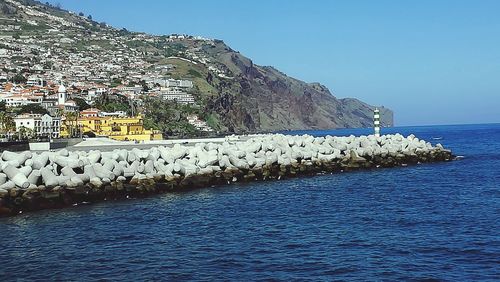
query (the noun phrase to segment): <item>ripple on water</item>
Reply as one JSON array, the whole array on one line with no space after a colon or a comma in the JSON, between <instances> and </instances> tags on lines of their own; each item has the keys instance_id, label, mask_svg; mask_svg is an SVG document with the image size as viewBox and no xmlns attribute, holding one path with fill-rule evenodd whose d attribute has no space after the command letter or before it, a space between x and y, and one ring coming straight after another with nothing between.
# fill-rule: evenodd
<instances>
[{"instance_id":1,"label":"ripple on water","mask_svg":"<svg viewBox=\"0 0 500 282\"><path fill-rule=\"evenodd\" d=\"M418 137L441 136L443 144L466 158L456 162L328 175L286 180L233 185L148 198L77 206L73 208L21 215L17 217L0 219L0 280L96 280L100 279L123 280L306 280L392 280L415 281L497 280L500 276L500 187L500 171L496 168L500 166L500 125L484 126L400 128L403 133L415 132Z\"/></svg>"}]
</instances>

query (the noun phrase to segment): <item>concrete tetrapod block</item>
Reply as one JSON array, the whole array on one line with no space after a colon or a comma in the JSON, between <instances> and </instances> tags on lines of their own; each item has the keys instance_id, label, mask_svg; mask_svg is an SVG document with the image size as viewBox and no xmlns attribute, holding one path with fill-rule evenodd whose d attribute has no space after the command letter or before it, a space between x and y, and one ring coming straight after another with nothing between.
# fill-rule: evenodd
<instances>
[{"instance_id":1,"label":"concrete tetrapod block","mask_svg":"<svg viewBox=\"0 0 500 282\"><path fill-rule=\"evenodd\" d=\"M33 159L27 159L24 164L24 166L27 166L32 167L33 165Z\"/></svg>"},{"instance_id":2,"label":"concrete tetrapod block","mask_svg":"<svg viewBox=\"0 0 500 282\"><path fill-rule=\"evenodd\" d=\"M76 159L71 158L62 156L57 156L54 158L54 162L58 165L62 167L64 167L68 166L72 168L77 168L82 167L84 166L84 162L82 160Z\"/></svg>"},{"instance_id":3,"label":"concrete tetrapod block","mask_svg":"<svg viewBox=\"0 0 500 282\"><path fill-rule=\"evenodd\" d=\"M76 185L76 186L80 186L84 185L84 181L77 175L78 176L74 176L70 178L70 181Z\"/></svg>"},{"instance_id":4,"label":"concrete tetrapod block","mask_svg":"<svg viewBox=\"0 0 500 282\"><path fill-rule=\"evenodd\" d=\"M106 178L112 180L113 180L115 179L115 175L110 171L104 167L103 166L102 164L98 163L94 164L92 166L97 177L101 179L102 180Z\"/></svg>"},{"instance_id":5,"label":"concrete tetrapod block","mask_svg":"<svg viewBox=\"0 0 500 282\"><path fill-rule=\"evenodd\" d=\"M120 150L117 150L117 152L119 156L120 157L116 160L119 162L123 161L127 161L128 159L128 151L124 149Z\"/></svg>"},{"instance_id":6,"label":"concrete tetrapod block","mask_svg":"<svg viewBox=\"0 0 500 282\"><path fill-rule=\"evenodd\" d=\"M136 159L141 160L146 159L148 155L147 151L143 151L137 148L133 148L132 151L136 157Z\"/></svg>"},{"instance_id":7,"label":"concrete tetrapod block","mask_svg":"<svg viewBox=\"0 0 500 282\"><path fill-rule=\"evenodd\" d=\"M122 165L118 163L116 163L112 171L115 176L115 177L122 176L124 172L125 166Z\"/></svg>"},{"instance_id":8,"label":"concrete tetrapod block","mask_svg":"<svg viewBox=\"0 0 500 282\"><path fill-rule=\"evenodd\" d=\"M270 166L271 165L278 162L278 155L276 153L268 151L267 153L266 151L266 162L265 164Z\"/></svg>"},{"instance_id":9,"label":"concrete tetrapod block","mask_svg":"<svg viewBox=\"0 0 500 282\"><path fill-rule=\"evenodd\" d=\"M145 167L144 163L140 162L139 161L136 169L136 171L139 173L144 173L145 169Z\"/></svg>"},{"instance_id":10,"label":"concrete tetrapod block","mask_svg":"<svg viewBox=\"0 0 500 282\"><path fill-rule=\"evenodd\" d=\"M17 161L20 165L24 164L25 161L32 156L31 152L27 151L28 152L18 153L7 151L3 151L1 158L5 161Z\"/></svg>"},{"instance_id":11,"label":"concrete tetrapod block","mask_svg":"<svg viewBox=\"0 0 500 282\"><path fill-rule=\"evenodd\" d=\"M13 166L8 164L8 165L4 167L3 171L7 176L9 179L15 183L15 185L21 188L26 189L28 188L30 183L29 182L26 176L20 170Z\"/></svg>"},{"instance_id":12,"label":"concrete tetrapod block","mask_svg":"<svg viewBox=\"0 0 500 282\"><path fill-rule=\"evenodd\" d=\"M154 168L154 164L152 160L147 160L144 166L144 173L151 173L155 172Z\"/></svg>"},{"instance_id":13,"label":"concrete tetrapod block","mask_svg":"<svg viewBox=\"0 0 500 282\"><path fill-rule=\"evenodd\" d=\"M165 165L165 175L172 176L173 176L176 171L175 170L175 166L177 165L173 164L169 164ZM178 167L179 169L180 172L180 167Z\"/></svg>"},{"instance_id":14,"label":"concrete tetrapod block","mask_svg":"<svg viewBox=\"0 0 500 282\"><path fill-rule=\"evenodd\" d=\"M7 182L8 179L6 174L2 173L0 173L0 185L1 185Z\"/></svg>"},{"instance_id":15,"label":"concrete tetrapod block","mask_svg":"<svg viewBox=\"0 0 500 282\"><path fill-rule=\"evenodd\" d=\"M249 167L253 167L257 164L257 160L254 153L247 153L245 157L245 161L248 163Z\"/></svg>"},{"instance_id":16,"label":"concrete tetrapod block","mask_svg":"<svg viewBox=\"0 0 500 282\"><path fill-rule=\"evenodd\" d=\"M157 166L157 171L163 173L164 175L169 177L173 176L173 174L174 164L170 164L166 165L162 163L158 163ZM179 169L180 171L180 168Z\"/></svg>"},{"instance_id":17,"label":"concrete tetrapod block","mask_svg":"<svg viewBox=\"0 0 500 282\"><path fill-rule=\"evenodd\" d=\"M73 182L69 182L68 184L68 181L70 181L71 177L62 175L58 175L60 176L57 176L57 181L58 179L59 186L63 186L73 187L75 186Z\"/></svg>"},{"instance_id":18,"label":"concrete tetrapod block","mask_svg":"<svg viewBox=\"0 0 500 282\"><path fill-rule=\"evenodd\" d=\"M30 184L39 185L40 183L41 178L41 174L39 170L33 170L27 178L30 183Z\"/></svg>"},{"instance_id":19,"label":"concrete tetrapod block","mask_svg":"<svg viewBox=\"0 0 500 282\"><path fill-rule=\"evenodd\" d=\"M124 168L123 172L123 176L127 178L132 177L135 175L136 171L131 167L127 167L125 168Z\"/></svg>"},{"instance_id":20,"label":"concrete tetrapod block","mask_svg":"<svg viewBox=\"0 0 500 282\"><path fill-rule=\"evenodd\" d=\"M175 159L179 159L184 157L185 156L186 156L188 150L187 149L185 146L179 144L175 144L172 148L171 153L173 155Z\"/></svg>"},{"instance_id":21,"label":"concrete tetrapod block","mask_svg":"<svg viewBox=\"0 0 500 282\"><path fill-rule=\"evenodd\" d=\"M88 159L90 163L91 164L98 163L101 158L101 152L99 151L91 151L87 156Z\"/></svg>"},{"instance_id":22,"label":"concrete tetrapod block","mask_svg":"<svg viewBox=\"0 0 500 282\"><path fill-rule=\"evenodd\" d=\"M84 168L84 174L88 175L90 178L90 179L94 178L98 178L93 166L94 165L85 165Z\"/></svg>"},{"instance_id":23,"label":"concrete tetrapod block","mask_svg":"<svg viewBox=\"0 0 500 282\"><path fill-rule=\"evenodd\" d=\"M278 164L280 165L287 166L291 164L291 159L284 155L279 155L278 158Z\"/></svg>"},{"instance_id":24,"label":"concrete tetrapod block","mask_svg":"<svg viewBox=\"0 0 500 282\"><path fill-rule=\"evenodd\" d=\"M161 159L165 160L166 162L168 158L171 158L169 157L170 153L170 150L164 147L165 146L161 146L157 148L159 149L158 150L160 154Z\"/></svg>"},{"instance_id":25,"label":"concrete tetrapod block","mask_svg":"<svg viewBox=\"0 0 500 282\"><path fill-rule=\"evenodd\" d=\"M230 155L229 158L229 160L231 164L239 169L249 169L250 167L248 163L243 159L237 158L236 156L232 155Z\"/></svg>"},{"instance_id":26,"label":"concrete tetrapod block","mask_svg":"<svg viewBox=\"0 0 500 282\"><path fill-rule=\"evenodd\" d=\"M72 177L77 177L84 183L90 182L89 181L91 177L86 173L81 174L77 174L72 168L68 167L65 167L61 169L61 171L62 175L70 177L72 179L74 178ZM78 181L77 181L75 182L80 182Z\"/></svg>"},{"instance_id":27,"label":"concrete tetrapod block","mask_svg":"<svg viewBox=\"0 0 500 282\"><path fill-rule=\"evenodd\" d=\"M158 160L160 156L160 150L159 152L158 148L155 147L151 149L149 155L148 153L148 157L145 159L149 160L153 161L153 162Z\"/></svg>"},{"instance_id":28,"label":"concrete tetrapod block","mask_svg":"<svg viewBox=\"0 0 500 282\"><path fill-rule=\"evenodd\" d=\"M213 165L217 163L218 163L219 159L216 151L210 151L207 153L199 154L199 160L197 164L200 168L202 168Z\"/></svg>"},{"instance_id":29,"label":"concrete tetrapod block","mask_svg":"<svg viewBox=\"0 0 500 282\"><path fill-rule=\"evenodd\" d=\"M46 168L42 168L40 171L44 185L47 187L54 187L59 185L59 180L57 176L50 170Z\"/></svg>"},{"instance_id":30,"label":"concrete tetrapod block","mask_svg":"<svg viewBox=\"0 0 500 282\"><path fill-rule=\"evenodd\" d=\"M101 152L101 159L106 159L115 160L117 160L119 158L119 154L117 152L113 151L111 152ZM101 161L102 164L102 160Z\"/></svg>"},{"instance_id":31,"label":"concrete tetrapod block","mask_svg":"<svg viewBox=\"0 0 500 282\"><path fill-rule=\"evenodd\" d=\"M20 167L19 170L22 173L27 177L31 174L32 170L32 168L28 166L22 166L24 167Z\"/></svg>"},{"instance_id":32,"label":"concrete tetrapod block","mask_svg":"<svg viewBox=\"0 0 500 282\"><path fill-rule=\"evenodd\" d=\"M128 163L132 163L137 160L138 160L138 159L135 154L134 152L130 151L129 150L127 157L127 161Z\"/></svg>"},{"instance_id":33,"label":"concrete tetrapod block","mask_svg":"<svg viewBox=\"0 0 500 282\"><path fill-rule=\"evenodd\" d=\"M59 156L61 156L68 157L69 155L69 151L67 149L63 149L57 152Z\"/></svg>"},{"instance_id":34,"label":"concrete tetrapod block","mask_svg":"<svg viewBox=\"0 0 500 282\"><path fill-rule=\"evenodd\" d=\"M180 173L181 173L185 176L190 176L188 175L196 174L199 170L200 168L197 166L185 160L177 159L174 165L174 169L176 164L180 167Z\"/></svg>"},{"instance_id":35,"label":"concrete tetrapod block","mask_svg":"<svg viewBox=\"0 0 500 282\"><path fill-rule=\"evenodd\" d=\"M106 169L110 171L112 171L115 167L115 163L118 163L115 160L106 158L102 158L101 161L102 166Z\"/></svg>"},{"instance_id":36,"label":"concrete tetrapod block","mask_svg":"<svg viewBox=\"0 0 500 282\"><path fill-rule=\"evenodd\" d=\"M16 184L12 181L10 180L5 183L1 185L0 184L0 189L7 190L12 189L16 187ZM28 186L29 188L29 185Z\"/></svg>"},{"instance_id":37,"label":"concrete tetrapod block","mask_svg":"<svg viewBox=\"0 0 500 282\"><path fill-rule=\"evenodd\" d=\"M230 161L229 157L226 155L222 155L219 160L219 166L224 169L229 167L233 167L233 166Z\"/></svg>"}]
</instances>

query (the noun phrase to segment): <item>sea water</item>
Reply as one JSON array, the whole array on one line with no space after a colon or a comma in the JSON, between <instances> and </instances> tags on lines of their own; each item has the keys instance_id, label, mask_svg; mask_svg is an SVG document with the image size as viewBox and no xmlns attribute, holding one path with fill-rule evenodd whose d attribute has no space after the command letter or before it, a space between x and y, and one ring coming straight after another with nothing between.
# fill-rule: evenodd
<instances>
[{"instance_id":1,"label":"sea water","mask_svg":"<svg viewBox=\"0 0 500 282\"><path fill-rule=\"evenodd\" d=\"M457 161L387 169L380 169L223 186L145 198L85 205L59 210L49 210L0 219L0 280L73 280L84 281L102 279L119 280L231 280L235 281L266 280L419 280L444 280L453 281L500 280L500 124L451 126L413 127L383 129L384 133L414 134L433 143L441 143L463 158ZM359 135L372 133L369 129L355 130L317 131L299 132L315 135Z\"/></svg>"}]
</instances>

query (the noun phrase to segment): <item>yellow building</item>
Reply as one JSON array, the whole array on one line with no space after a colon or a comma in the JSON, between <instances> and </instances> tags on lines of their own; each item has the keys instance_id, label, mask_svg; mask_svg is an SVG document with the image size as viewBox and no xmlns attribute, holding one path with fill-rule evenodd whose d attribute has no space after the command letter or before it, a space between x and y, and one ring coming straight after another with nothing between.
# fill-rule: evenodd
<instances>
[{"instance_id":1,"label":"yellow building","mask_svg":"<svg viewBox=\"0 0 500 282\"><path fill-rule=\"evenodd\" d=\"M80 131L83 133L88 132L92 132L98 136L105 136L115 140L126 141L137 141L158 140L162 140L162 135L159 131L153 130L145 130L142 116L130 117L103 117L87 116L85 117L79 117L76 122ZM66 126L63 128L69 128L73 126Z\"/></svg>"}]
</instances>

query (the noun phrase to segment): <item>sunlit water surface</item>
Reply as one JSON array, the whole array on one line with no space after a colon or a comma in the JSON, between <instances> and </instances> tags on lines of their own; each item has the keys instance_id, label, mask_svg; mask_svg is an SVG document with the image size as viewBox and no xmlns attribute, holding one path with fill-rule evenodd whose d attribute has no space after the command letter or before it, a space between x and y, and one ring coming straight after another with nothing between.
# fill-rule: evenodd
<instances>
[{"instance_id":1,"label":"sunlit water surface","mask_svg":"<svg viewBox=\"0 0 500 282\"><path fill-rule=\"evenodd\" d=\"M411 280L436 279L453 281L462 280L500 280L500 125L469 125L462 126L413 127L388 129L384 132L412 133L434 143L439 142L465 158L459 161L389 169L380 169L294 179L229 185L154 197L81 206L60 210L51 210L0 219L0 280L76 280L85 281L98 279L127 280L234 280L242 281L267 279L288 280ZM368 134L370 130L308 131L313 135L331 135Z\"/></svg>"}]
</instances>

